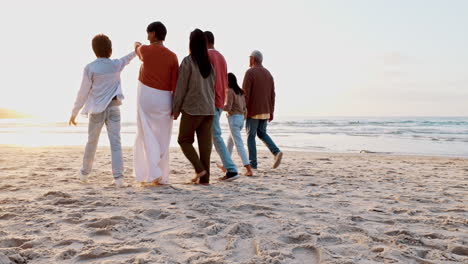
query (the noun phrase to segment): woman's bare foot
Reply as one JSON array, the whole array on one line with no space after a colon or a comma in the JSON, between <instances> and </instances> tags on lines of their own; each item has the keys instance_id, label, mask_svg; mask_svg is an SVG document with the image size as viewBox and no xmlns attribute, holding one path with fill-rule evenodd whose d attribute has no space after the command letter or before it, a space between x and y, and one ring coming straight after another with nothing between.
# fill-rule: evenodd
<instances>
[{"instance_id":1,"label":"woman's bare foot","mask_svg":"<svg viewBox=\"0 0 468 264\"><path fill-rule=\"evenodd\" d=\"M203 171L197 174L193 177L191 181L193 182L191 183L195 183L198 182L199 179L207 174L206 170Z\"/></svg>"},{"instance_id":2,"label":"woman's bare foot","mask_svg":"<svg viewBox=\"0 0 468 264\"><path fill-rule=\"evenodd\" d=\"M246 173L243 175L248 176L253 176L253 172L251 167L252 166L248 165L243 166L246 168Z\"/></svg>"},{"instance_id":3,"label":"woman's bare foot","mask_svg":"<svg viewBox=\"0 0 468 264\"><path fill-rule=\"evenodd\" d=\"M226 173L227 171L224 166L218 163L216 163L217 167L222 170L222 172Z\"/></svg>"},{"instance_id":4,"label":"woman's bare foot","mask_svg":"<svg viewBox=\"0 0 468 264\"><path fill-rule=\"evenodd\" d=\"M155 186L155 187L159 186L163 186L167 184L163 184L159 182L159 179L155 179L157 180L153 180L150 184L150 186Z\"/></svg>"}]
</instances>

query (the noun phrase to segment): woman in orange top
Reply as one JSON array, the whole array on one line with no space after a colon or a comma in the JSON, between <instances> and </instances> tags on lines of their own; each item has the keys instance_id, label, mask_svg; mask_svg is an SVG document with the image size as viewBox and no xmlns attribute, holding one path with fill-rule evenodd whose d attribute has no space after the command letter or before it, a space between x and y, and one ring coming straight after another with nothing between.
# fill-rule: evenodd
<instances>
[{"instance_id":1,"label":"woman in orange top","mask_svg":"<svg viewBox=\"0 0 468 264\"><path fill-rule=\"evenodd\" d=\"M139 75L139 79L137 103L137 134L134 147L134 170L136 181L144 184L156 185L169 184L169 147L172 130L172 95L175 90L178 74L178 60L176 55L163 45L167 31L164 25L160 22L154 22L147 26L148 39L151 43L148 45L142 45L138 42L137 54L142 62Z\"/></svg>"}]
</instances>

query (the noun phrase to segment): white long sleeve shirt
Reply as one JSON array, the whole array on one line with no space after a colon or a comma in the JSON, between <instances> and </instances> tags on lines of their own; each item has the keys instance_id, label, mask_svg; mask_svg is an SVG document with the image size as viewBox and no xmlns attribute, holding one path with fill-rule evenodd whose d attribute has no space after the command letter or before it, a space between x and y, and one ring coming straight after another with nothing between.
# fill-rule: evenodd
<instances>
[{"instance_id":1,"label":"white long sleeve shirt","mask_svg":"<svg viewBox=\"0 0 468 264\"><path fill-rule=\"evenodd\" d=\"M84 107L80 114L87 116L88 114L99 113L103 112L115 96L120 101L124 99L121 87L121 83L120 74L124 67L136 56L135 52L131 52L131 53L119 59L99 58L88 64L84 69L82 83L77 96L72 113L75 117L84 104Z\"/></svg>"}]
</instances>

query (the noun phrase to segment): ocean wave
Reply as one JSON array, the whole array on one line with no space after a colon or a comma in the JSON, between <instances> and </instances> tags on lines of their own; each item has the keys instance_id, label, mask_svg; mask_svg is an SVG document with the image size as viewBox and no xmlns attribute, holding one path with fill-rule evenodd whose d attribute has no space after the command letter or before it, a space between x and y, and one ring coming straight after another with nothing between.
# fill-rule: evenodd
<instances>
[{"instance_id":1,"label":"ocean wave","mask_svg":"<svg viewBox=\"0 0 468 264\"><path fill-rule=\"evenodd\" d=\"M385 137L447 142L468 142L468 117L450 117L442 118L438 117L426 118L419 117L417 118L316 118L292 119L280 118L268 124L270 133L283 137L294 137L299 134L316 135L343 135L359 137ZM63 122L47 123L16 123L6 122L0 124L0 133L55 133L61 134L78 133L87 133L87 123L81 123L76 127L69 127L67 123ZM132 134L136 133L136 122L122 122L122 134ZM229 127L223 118L221 126L225 135L229 134ZM177 135L177 129L174 129L174 135ZM174 124L175 128L179 122L175 122Z\"/></svg>"},{"instance_id":2,"label":"ocean wave","mask_svg":"<svg viewBox=\"0 0 468 264\"><path fill-rule=\"evenodd\" d=\"M334 121L312 120L306 120L302 121L285 121L272 123L271 126L282 126L305 127L316 127L320 126L329 127L367 127L365 126L374 127L439 127L468 127L468 121L418 121L413 120L391 121L350 121L338 120Z\"/></svg>"}]
</instances>

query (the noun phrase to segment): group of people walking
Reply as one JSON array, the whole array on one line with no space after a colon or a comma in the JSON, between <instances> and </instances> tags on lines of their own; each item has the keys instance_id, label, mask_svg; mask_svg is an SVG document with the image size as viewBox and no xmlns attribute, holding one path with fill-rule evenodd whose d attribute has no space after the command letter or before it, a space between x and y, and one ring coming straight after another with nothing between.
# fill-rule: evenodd
<instances>
[{"instance_id":1,"label":"group of people walking","mask_svg":"<svg viewBox=\"0 0 468 264\"><path fill-rule=\"evenodd\" d=\"M177 55L164 46L167 30L162 22L152 22L147 28L149 46L136 42L134 51L120 59L111 60L112 44L108 37L101 34L94 37L92 41L92 47L97 59L85 67L81 86L68 124L76 125L76 117L82 108L81 114L89 116L88 138L83 159L83 165L79 173L79 179L85 182L91 171L100 133L105 123L110 141L114 182L117 187L122 187L124 172L120 133L120 113L119 106L124 98L121 87L120 73L131 60L138 56L142 63L138 79L137 114L137 132L134 148L134 173L137 181L145 185L164 185L169 183L169 146L172 133L173 120L180 118L178 142L184 154L192 165L195 172L191 182L205 185L210 183L210 161L213 144L223 163L217 165L225 174L220 180L231 181L239 178L239 171L231 156L234 145L246 170L245 175L252 176L257 165L256 136L260 138L274 156L273 169L280 165L283 154L267 133L267 123L274 119L275 92L273 76L262 64L263 56L260 51L253 51L250 55L250 69L245 73L242 89L238 85L236 76L232 73L228 74L226 61L222 54L214 48L215 39L213 33L196 29L190 33L189 44L190 54L184 58L179 66ZM230 134L227 145L222 137L220 122L223 111L227 112ZM245 122L247 135L248 155L245 149L241 134ZM195 134L198 142L198 154L194 147Z\"/></svg>"}]
</instances>

